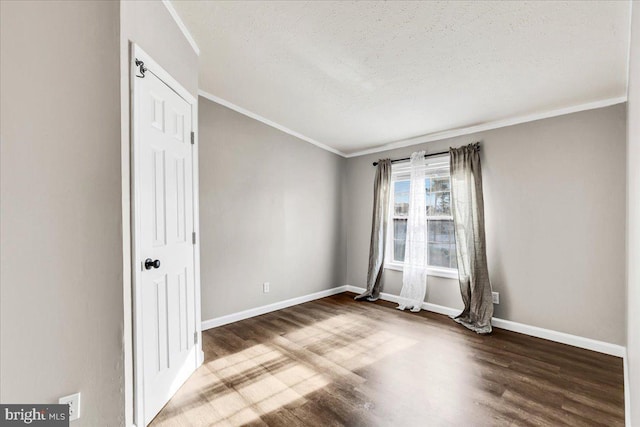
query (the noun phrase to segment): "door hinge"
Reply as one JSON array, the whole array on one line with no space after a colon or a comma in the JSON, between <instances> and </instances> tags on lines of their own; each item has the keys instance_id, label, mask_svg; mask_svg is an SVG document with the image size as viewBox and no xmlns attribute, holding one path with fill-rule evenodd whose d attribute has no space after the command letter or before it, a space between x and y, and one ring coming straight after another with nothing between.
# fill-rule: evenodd
<instances>
[{"instance_id":1,"label":"door hinge","mask_svg":"<svg viewBox=\"0 0 640 427\"><path fill-rule=\"evenodd\" d=\"M191 132L191 144L194 145L195 143L195 133L193 132Z\"/></svg>"},{"instance_id":2,"label":"door hinge","mask_svg":"<svg viewBox=\"0 0 640 427\"><path fill-rule=\"evenodd\" d=\"M196 243L196 232L194 232L196 231L192 232L192 244L195 245Z\"/></svg>"},{"instance_id":3,"label":"door hinge","mask_svg":"<svg viewBox=\"0 0 640 427\"><path fill-rule=\"evenodd\" d=\"M198 331L194 331L194 344L198 345L198 335L199 337Z\"/></svg>"}]
</instances>

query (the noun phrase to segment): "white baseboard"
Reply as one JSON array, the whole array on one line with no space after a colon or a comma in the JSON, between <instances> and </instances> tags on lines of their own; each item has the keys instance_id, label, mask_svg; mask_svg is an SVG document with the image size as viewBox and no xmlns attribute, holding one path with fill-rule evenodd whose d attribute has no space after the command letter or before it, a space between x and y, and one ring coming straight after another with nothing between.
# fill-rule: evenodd
<instances>
[{"instance_id":1,"label":"white baseboard","mask_svg":"<svg viewBox=\"0 0 640 427\"><path fill-rule=\"evenodd\" d=\"M553 341L618 357L624 358L627 347L583 337L561 332L528 325L497 318L493 318L492 323L495 327L528 335Z\"/></svg>"},{"instance_id":2,"label":"white baseboard","mask_svg":"<svg viewBox=\"0 0 640 427\"><path fill-rule=\"evenodd\" d=\"M524 334L606 354L624 358L626 353L626 347L592 339L502 319L493 317L492 322L494 327ZM366 289L350 285L344 285L314 293L259 307L203 321L201 330L206 330L271 312L329 296L349 291L358 294L363 293ZM450 316L458 314L461 310L425 302L421 306L425 310ZM399 303L400 299L397 295L386 293L380 293L380 299L391 302Z\"/></svg>"},{"instance_id":3,"label":"white baseboard","mask_svg":"<svg viewBox=\"0 0 640 427\"><path fill-rule=\"evenodd\" d=\"M492 325L497 328L503 329L553 341L606 354L624 358L626 351L626 347L622 346L556 331L493 317L492 321ZM425 310L450 316L459 314L461 310L429 303L423 303L421 307ZM380 293L380 299L392 302L399 303L400 298L396 295L385 293ZM346 290L350 292L361 293L366 289L354 286L346 285Z\"/></svg>"},{"instance_id":4,"label":"white baseboard","mask_svg":"<svg viewBox=\"0 0 640 427\"><path fill-rule=\"evenodd\" d=\"M447 315L454 315L459 314L460 310L439 305L425 302L421 304L423 309L429 311ZM400 297L396 295L388 293L380 293L380 299L387 301L396 303L400 304ZM346 291L355 293L359 294L365 292L366 289L350 285L345 285Z\"/></svg>"},{"instance_id":5,"label":"white baseboard","mask_svg":"<svg viewBox=\"0 0 640 427\"><path fill-rule=\"evenodd\" d=\"M235 322L264 314L318 299L345 292L348 288L345 286L341 286L332 288L314 293L258 307L207 320L202 321L202 331L209 329Z\"/></svg>"}]
</instances>

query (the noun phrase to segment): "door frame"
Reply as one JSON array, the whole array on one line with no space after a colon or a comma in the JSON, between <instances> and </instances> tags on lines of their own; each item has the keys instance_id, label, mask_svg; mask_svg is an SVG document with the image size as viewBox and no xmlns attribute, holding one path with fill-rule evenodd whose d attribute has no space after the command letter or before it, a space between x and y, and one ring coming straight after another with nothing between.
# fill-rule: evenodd
<instances>
[{"instance_id":1,"label":"door frame","mask_svg":"<svg viewBox=\"0 0 640 427\"><path fill-rule=\"evenodd\" d=\"M132 320L133 332L132 336L133 346L133 405L134 424L138 426L144 426L143 376L144 370L143 349L141 297L140 289L142 268L142 256L139 245L140 239L139 220L140 190L137 184L139 182L137 162L139 161L139 130L136 121L136 110L139 102L137 98L138 78L140 67L136 65L136 60L142 61L148 73L152 73L188 103L191 107L191 125L194 136L194 142L191 146L192 159L193 205L193 226L196 238L193 246L194 256L194 321L197 339L196 348L196 369L204 362L204 354L202 348L200 278L200 240L199 217L198 148L198 105L197 98L190 93L139 46L132 42L130 51L129 66L130 88L130 174L131 186L130 191L131 197L130 204L131 238Z\"/></svg>"}]
</instances>

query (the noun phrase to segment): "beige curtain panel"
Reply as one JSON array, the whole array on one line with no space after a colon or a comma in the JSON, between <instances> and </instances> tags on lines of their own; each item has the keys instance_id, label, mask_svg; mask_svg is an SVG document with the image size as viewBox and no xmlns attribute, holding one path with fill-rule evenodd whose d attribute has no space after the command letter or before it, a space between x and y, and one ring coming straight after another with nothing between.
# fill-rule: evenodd
<instances>
[{"instance_id":1,"label":"beige curtain panel","mask_svg":"<svg viewBox=\"0 0 640 427\"><path fill-rule=\"evenodd\" d=\"M482 179L480 157L480 147L478 143L462 147L450 149L450 161L452 212L454 222L459 282L462 297L464 304L464 311L459 315L454 317L455 321L478 333L484 334L492 332L491 318L493 314L492 291L487 268Z\"/></svg>"},{"instance_id":2,"label":"beige curtain panel","mask_svg":"<svg viewBox=\"0 0 640 427\"><path fill-rule=\"evenodd\" d=\"M365 292L355 297L356 300L365 299L369 301L374 301L379 298L384 261L387 233L391 176L391 170L392 168L390 159L382 159L378 161L374 183L374 195L373 212L368 269L367 282L367 288Z\"/></svg>"}]
</instances>

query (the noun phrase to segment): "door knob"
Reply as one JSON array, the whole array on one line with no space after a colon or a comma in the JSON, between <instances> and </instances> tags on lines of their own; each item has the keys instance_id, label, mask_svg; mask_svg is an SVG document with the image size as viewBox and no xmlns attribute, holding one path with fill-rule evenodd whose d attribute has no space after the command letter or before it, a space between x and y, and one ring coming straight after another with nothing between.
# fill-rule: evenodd
<instances>
[{"instance_id":1,"label":"door knob","mask_svg":"<svg viewBox=\"0 0 640 427\"><path fill-rule=\"evenodd\" d=\"M151 258L147 258L144 262L144 266L146 270L150 270L152 268L156 268L156 269L160 267L160 260L152 260Z\"/></svg>"}]
</instances>

